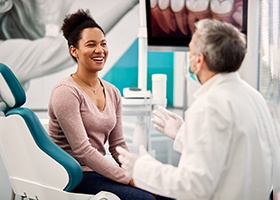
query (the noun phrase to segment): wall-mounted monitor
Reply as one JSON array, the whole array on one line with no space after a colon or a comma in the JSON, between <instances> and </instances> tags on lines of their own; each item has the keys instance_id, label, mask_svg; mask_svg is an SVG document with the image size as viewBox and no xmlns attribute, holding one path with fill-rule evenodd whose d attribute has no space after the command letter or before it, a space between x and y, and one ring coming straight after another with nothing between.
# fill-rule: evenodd
<instances>
[{"instance_id":1,"label":"wall-mounted monitor","mask_svg":"<svg viewBox=\"0 0 280 200\"><path fill-rule=\"evenodd\" d=\"M148 38L148 46L149 50L166 51L186 51L194 30L194 23L201 19L207 18L216 19L230 23L237 27L242 33L247 34L247 22L248 0L146 0L146 14Z\"/></svg>"}]
</instances>

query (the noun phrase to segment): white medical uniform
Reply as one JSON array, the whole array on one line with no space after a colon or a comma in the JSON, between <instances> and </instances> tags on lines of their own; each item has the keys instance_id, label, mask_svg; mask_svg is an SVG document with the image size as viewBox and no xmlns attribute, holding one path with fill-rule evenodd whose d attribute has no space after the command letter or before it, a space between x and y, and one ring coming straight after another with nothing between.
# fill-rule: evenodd
<instances>
[{"instance_id":1,"label":"white medical uniform","mask_svg":"<svg viewBox=\"0 0 280 200\"><path fill-rule=\"evenodd\" d=\"M275 135L272 117L264 99L258 92L241 79L237 73L229 73L225 74L217 74L201 86L195 94L195 101L185 113L185 130L182 139L183 144L182 153L178 167L163 164L157 161L148 154L140 157L136 162L133 171L133 177L135 184L141 188L146 189L154 193L171 197L181 200L264 200L269 199L269 195L272 187L272 151L274 147Z\"/></svg>"}]
</instances>

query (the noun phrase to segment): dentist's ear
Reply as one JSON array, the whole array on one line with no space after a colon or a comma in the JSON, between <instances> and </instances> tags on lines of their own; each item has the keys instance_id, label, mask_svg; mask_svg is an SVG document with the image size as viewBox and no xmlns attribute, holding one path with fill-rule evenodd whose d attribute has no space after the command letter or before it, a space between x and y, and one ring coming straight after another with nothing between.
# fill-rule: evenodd
<instances>
[{"instance_id":1,"label":"dentist's ear","mask_svg":"<svg viewBox=\"0 0 280 200\"><path fill-rule=\"evenodd\" d=\"M203 53L199 52L197 55L197 64L199 67L200 69L203 65L204 62L205 64L206 59Z\"/></svg>"}]
</instances>

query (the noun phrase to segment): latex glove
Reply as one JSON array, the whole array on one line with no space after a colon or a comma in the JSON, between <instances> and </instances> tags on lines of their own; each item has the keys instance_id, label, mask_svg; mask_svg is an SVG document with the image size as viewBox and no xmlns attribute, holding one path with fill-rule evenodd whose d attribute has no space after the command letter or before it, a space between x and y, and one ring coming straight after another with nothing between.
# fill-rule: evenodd
<instances>
[{"instance_id":1,"label":"latex glove","mask_svg":"<svg viewBox=\"0 0 280 200\"><path fill-rule=\"evenodd\" d=\"M183 124L184 122L183 118L176 114L172 112L161 106L160 106L155 110L153 111L154 117L150 120L155 124L153 125L156 130L164 134L174 140L178 131Z\"/></svg>"},{"instance_id":2,"label":"latex glove","mask_svg":"<svg viewBox=\"0 0 280 200\"><path fill-rule=\"evenodd\" d=\"M139 155L135 154L132 153L121 147L120 146L116 147L116 151L120 154L118 158L119 158L119 162L121 163L121 167L125 170L127 175L132 177L134 165L137 159L141 156L145 154L147 154L147 152L143 145L140 145L139 148Z\"/></svg>"}]
</instances>

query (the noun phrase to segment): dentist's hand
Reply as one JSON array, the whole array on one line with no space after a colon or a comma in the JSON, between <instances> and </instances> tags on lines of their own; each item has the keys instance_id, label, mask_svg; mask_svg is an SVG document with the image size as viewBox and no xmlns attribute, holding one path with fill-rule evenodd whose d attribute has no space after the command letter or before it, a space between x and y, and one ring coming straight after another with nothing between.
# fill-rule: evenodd
<instances>
[{"instance_id":1,"label":"dentist's hand","mask_svg":"<svg viewBox=\"0 0 280 200\"><path fill-rule=\"evenodd\" d=\"M119 162L121 163L121 167L126 171L127 175L131 176L132 177L133 170L136 160L141 156L145 154L147 154L147 152L143 145L140 145L139 150L139 155L134 154L119 146L116 149L116 151L120 154L119 157Z\"/></svg>"},{"instance_id":2,"label":"dentist's hand","mask_svg":"<svg viewBox=\"0 0 280 200\"><path fill-rule=\"evenodd\" d=\"M178 131L183 124L184 122L183 118L176 114L169 111L163 107L159 106L158 109L154 110L153 112L154 116L151 120L154 124L154 128L158 131L164 134L174 140Z\"/></svg>"}]
</instances>

